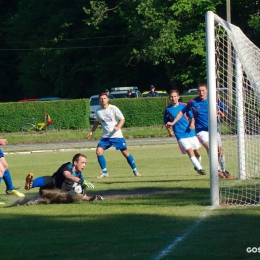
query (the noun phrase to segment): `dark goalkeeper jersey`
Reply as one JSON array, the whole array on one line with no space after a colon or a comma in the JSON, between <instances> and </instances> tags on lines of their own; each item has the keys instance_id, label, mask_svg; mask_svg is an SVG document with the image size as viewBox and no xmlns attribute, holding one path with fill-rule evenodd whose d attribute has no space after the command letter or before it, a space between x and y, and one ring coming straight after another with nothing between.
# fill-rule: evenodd
<instances>
[{"instance_id":1,"label":"dark goalkeeper jersey","mask_svg":"<svg viewBox=\"0 0 260 260\"><path fill-rule=\"evenodd\" d=\"M83 177L81 172L75 173L73 171L73 164L69 162L68 162L64 164L51 176L55 179L55 184L56 188L63 189L61 190L67 191L71 190L72 186L74 182L72 181L66 180L66 179L63 173L65 171L69 171L72 175L81 179L84 180L84 177Z\"/></svg>"}]
</instances>

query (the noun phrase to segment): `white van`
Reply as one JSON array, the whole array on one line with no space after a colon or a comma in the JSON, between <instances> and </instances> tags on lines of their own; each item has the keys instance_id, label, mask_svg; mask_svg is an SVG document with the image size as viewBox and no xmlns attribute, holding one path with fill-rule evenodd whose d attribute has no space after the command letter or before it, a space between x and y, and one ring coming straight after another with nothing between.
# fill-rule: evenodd
<instances>
[{"instance_id":1,"label":"white van","mask_svg":"<svg viewBox=\"0 0 260 260\"><path fill-rule=\"evenodd\" d=\"M90 124L93 124L94 123L96 119L95 110L100 106L99 101L99 95L94 95L90 97L90 113L89 118Z\"/></svg>"}]
</instances>

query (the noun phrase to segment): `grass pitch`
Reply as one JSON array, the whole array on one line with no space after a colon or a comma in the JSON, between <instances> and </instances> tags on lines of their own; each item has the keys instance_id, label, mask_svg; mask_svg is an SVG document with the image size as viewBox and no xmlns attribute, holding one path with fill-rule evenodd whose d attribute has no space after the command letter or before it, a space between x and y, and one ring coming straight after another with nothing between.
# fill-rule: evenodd
<instances>
[{"instance_id":1,"label":"grass pitch","mask_svg":"<svg viewBox=\"0 0 260 260\"><path fill-rule=\"evenodd\" d=\"M83 172L86 179L95 184L95 190L89 190L89 194L100 194L104 196L105 201L96 201L92 203L78 202L71 204L59 204L20 206L11 206L18 201L16 197L5 194L5 186L2 180L0 187L0 198L7 204L0 207L0 227L1 259L7 260L38 259L67 260L76 259L104 260L163 259L259 259L260 253L246 253L247 247L260 247L260 236L258 231L260 207L222 207L214 208L210 207L209 174L201 176L194 171L187 155L182 155L176 143L169 144L148 144L127 146L134 157L142 177L135 177L126 161L120 152L111 149L105 152L110 178L102 179L96 178L100 171L94 150L80 151L86 154L88 158L87 166ZM51 175L62 163L69 161L77 151L55 152L6 155L15 186L21 186L20 190L26 194L26 199L38 195L38 189L24 190L24 181L27 174L32 171L35 176ZM202 164L208 173L208 158L202 148Z\"/></svg>"}]
</instances>

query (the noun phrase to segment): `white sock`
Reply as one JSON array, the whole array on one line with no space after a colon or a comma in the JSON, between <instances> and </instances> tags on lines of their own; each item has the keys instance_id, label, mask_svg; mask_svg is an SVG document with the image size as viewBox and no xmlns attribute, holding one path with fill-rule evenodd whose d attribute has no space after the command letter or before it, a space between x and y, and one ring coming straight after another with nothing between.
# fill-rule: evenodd
<instances>
[{"instance_id":1,"label":"white sock","mask_svg":"<svg viewBox=\"0 0 260 260\"><path fill-rule=\"evenodd\" d=\"M191 156L193 157L190 157L190 159L192 163L195 167L197 170L201 170L202 168L201 164L199 162L195 156Z\"/></svg>"},{"instance_id":2,"label":"white sock","mask_svg":"<svg viewBox=\"0 0 260 260\"><path fill-rule=\"evenodd\" d=\"M218 158L218 159L222 172L225 172L225 156L223 155Z\"/></svg>"},{"instance_id":3,"label":"white sock","mask_svg":"<svg viewBox=\"0 0 260 260\"><path fill-rule=\"evenodd\" d=\"M201 156L197 157L196 157L200 164L201 164L201 160L202 160Z\"/></svg>"}]
</instances>

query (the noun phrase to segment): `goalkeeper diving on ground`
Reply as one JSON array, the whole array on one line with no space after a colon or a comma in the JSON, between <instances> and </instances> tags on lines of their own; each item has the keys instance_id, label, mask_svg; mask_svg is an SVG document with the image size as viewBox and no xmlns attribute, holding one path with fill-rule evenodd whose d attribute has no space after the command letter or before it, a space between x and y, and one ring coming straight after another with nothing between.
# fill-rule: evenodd
<instances>
[{"instance_id":1,"label":"goalkeeper diving on ground","mask_svg":"<svg viewBox=\"0 0 260 260\"><path fill-rule=\"evenodd\" d=\"M26 178L25 185L25 189L29 190L33 188L40 187L39 191L41 198L40 200L32 201L28 204L53 203L67 203L75 201L86 201L103 200L102 196L98 195L94 195L93 197L89 197L86 193L86 188L94 189L94 185L83 178L82 172L85 167L87 162L87 157L83 154L79 153L74 155L72 162L68 162L61 165L57 171L51 176L44 176L38 177L34 179L33 173L28 174Z\"/></svg>"}]
</instances>

